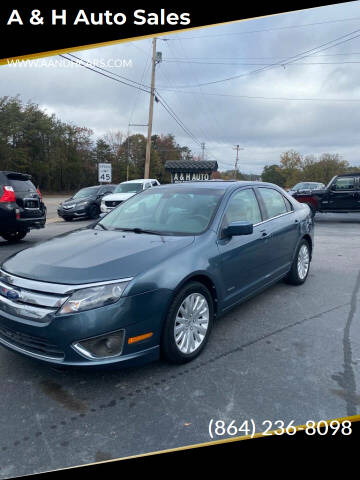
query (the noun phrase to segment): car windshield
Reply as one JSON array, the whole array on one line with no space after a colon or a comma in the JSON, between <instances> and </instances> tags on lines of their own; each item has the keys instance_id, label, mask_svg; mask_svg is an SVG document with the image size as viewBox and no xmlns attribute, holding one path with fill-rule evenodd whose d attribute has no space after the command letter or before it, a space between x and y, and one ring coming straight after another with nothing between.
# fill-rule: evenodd
<instances>
[{"instance_id":1,"label":"car windshield","mask_svg":"<svg viewBox=\"0 0 360 480\"><path fill-rule=\"evenodd\" d=\"M121 184L120 184L115 188L114 193L135 193L141 191L143 188L143 184L141 183L123 183Z\"/></svg>"},{"instance_id":2,"label":"car windshield","mask_svg":"<svg viewBox=\"0 0 360 480\"><path fill-rule=\"evenodd\" d=\"M166 187L147 190L131 198L108 214L96 225L105 230L135 230L140 234L142 230L163 235L191 235L198 234L206 230L224 193L224 189L186 187L180 188Z\"/></svg>"},{"instance_id":3,"label":"car windshield","mask_svg":"<svg viewBox=\"0 0 360 480\"><path fill-rule=\"evenodd\" d=\"M94 195L96 194L99 188L100 187L90 187L82 189L76 193L73 197L75 199L82 198Z\"/></svg>"},{"instance_id":4,"label":"car windshield","mask_svg":"<svg viewBox=\"0 0 360 480\"><path fill-rule=\"evenodd\" d=\"M306 188L309 184L303 183L299 183L295 185L292 189L293 190L297 190Z\"/></svg>"}]
</instances>

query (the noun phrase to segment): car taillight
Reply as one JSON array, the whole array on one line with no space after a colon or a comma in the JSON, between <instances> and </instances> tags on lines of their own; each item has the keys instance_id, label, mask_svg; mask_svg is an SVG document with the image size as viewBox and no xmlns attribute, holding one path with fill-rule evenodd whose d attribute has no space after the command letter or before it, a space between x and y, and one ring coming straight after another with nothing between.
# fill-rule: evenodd
<instances>
[{"instance_id":1,"label":"car taillight","mask_svg":"<svg viewBox=\"0 0 360 480\"><path fill-rule=\"evenodd\" d=\"M3 194L0 199L0 202L15 202L16 200L16 198L14 190L12 186L3 186Z\"/></svg>"},{"instance_id":2,"label":"car taillight","mask_svg":"<svg viewBox=\"0 0 360 480\"><path fill-rule=\"evenodd\" d=\"M42 199L42 195L38 187L36 190L40 198L41 201Z\"/></svg>"}]
</instances>

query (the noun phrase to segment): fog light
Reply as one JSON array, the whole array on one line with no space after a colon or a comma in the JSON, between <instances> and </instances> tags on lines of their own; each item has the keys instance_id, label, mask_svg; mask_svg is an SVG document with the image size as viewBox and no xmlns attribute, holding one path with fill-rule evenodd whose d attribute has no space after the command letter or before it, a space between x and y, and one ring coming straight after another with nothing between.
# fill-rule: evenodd
<instances>
[{"instance_id":1,"label":"fog light","mask_svg":"<svg viewBox=\"0 0 360 480\"><path fill-rule=\"evenodd\" d=\"M73 348L85 357L96 360L100 359L104 359L121 355L123 347L124 339L124 329L119 331L83 340L73 344Z\"/></svg>"}]
</instances>

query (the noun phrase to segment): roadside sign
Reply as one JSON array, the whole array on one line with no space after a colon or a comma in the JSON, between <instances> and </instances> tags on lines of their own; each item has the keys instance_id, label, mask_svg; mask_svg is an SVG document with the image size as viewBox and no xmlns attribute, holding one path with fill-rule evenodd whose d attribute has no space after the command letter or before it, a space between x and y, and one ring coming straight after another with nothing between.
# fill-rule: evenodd
<instances>
[{"instance_id":1,"label":"roadside sign","mask_svg":"<svg viewBox=\"0 0 360 480\"><path fill-rule=\"evenodd\" d=\"M110 163L99 163L98 166L98 179L99 183L104 182L109 182L109 184L112 180L112 164Z\"/></svg>"}]
</instances>

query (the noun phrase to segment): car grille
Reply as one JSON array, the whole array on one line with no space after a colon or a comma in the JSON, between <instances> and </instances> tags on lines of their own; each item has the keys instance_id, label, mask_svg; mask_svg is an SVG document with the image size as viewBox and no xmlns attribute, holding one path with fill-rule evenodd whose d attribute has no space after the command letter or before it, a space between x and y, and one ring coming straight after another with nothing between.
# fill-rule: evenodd
<instances>
[{"instance_id":1,"label":"car grille","mask_svg":"<svg viewBox=\"0 0 360 480\"><path fill-rule=\"evenodd\" d=\"M49 322L49 317L57 311L67 299L69 295L51 293L51 284L44 284L44 292L29 288L24 288L19 286L18 277L7 275L3 272L0 272L0 311L19 317L43 323Z\"/></svg>"},{"instance_id":2,"label":"car grille","mask_svg":"<svg viewBox=\"0 0 360 480\"><path fill-rule=\"evenodd\" d=\"M29 335L24 333L16 332L7 328L0 326L0 341L11 346L17 347L21 349L38 355L45 356L60 360L64 358L64 352L61 350L54 344L42 338Z\"/></svg>"},{"instance_id":3,"label":"car grille","mask_svg":"<svg viewBox=\"0 0 360 480\"><path fill-rule=\"evenodd\" d=\"M106 208L107 207L115 207L122 203L122 201L105 201Z\"/></svg>"}]
</instances>

